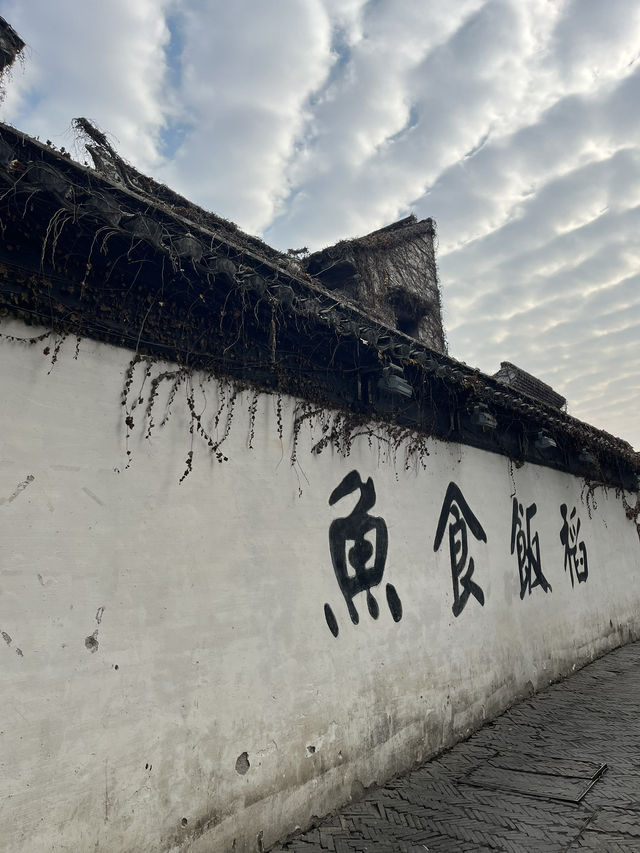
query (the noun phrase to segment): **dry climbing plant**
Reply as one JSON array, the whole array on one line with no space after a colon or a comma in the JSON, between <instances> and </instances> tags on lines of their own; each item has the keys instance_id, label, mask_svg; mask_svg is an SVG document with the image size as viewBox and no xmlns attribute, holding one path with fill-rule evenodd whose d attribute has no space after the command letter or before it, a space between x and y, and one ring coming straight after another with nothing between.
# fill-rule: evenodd
<instances>
[{"instance_id":1,"label":"dry climbing plant","mask_svg":"<svg viewBox=\"0 0 640 853\"><path fill-rule=\"evenodd\" d=\"M131 435L139 420L144 439L150 440L157 429L167 425L181 390L188 423L188 448L180 481L184 481L193 471L196 441L219 463L229 461L223 447L229 438L239 398L246 405L247 449L254 448L261 391L246 382L190 371L185 368L167 369L150 357L138 354L132 358L125 372L121 401L124 413L127 469L132 462ZM297 399L291 410L291 445L288 458L291 466L299 466L299 442L301 431L308 427L312 454L317 455L330 448L347 459L356 440L363 440L407 471L416 464L426 469L429 452L427 437L411 429L348 411L332 410L326 405ZM275 426L278 437L282 442L285 431L282 393L268 395L273 402L275 413ZM205 413L212 398L217 401L207 420Z\"/></svg>"}]
</instances>

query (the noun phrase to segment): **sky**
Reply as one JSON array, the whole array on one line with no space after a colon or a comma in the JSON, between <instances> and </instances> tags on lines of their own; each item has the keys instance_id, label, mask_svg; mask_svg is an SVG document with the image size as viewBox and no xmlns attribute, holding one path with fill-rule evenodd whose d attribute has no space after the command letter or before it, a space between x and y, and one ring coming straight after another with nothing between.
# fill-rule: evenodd
<instances>
[{"instance_id":1,"label":"sky","mask_svg":"<svg viewBox=\"0 0 640 853\"><path fill-rule=\"evenodd\" d=\"M121 156L146 173L281 250L324 247L344 238L362 235L412 213L436 219L438 236L437 257L450 355L491 375L505 359L538 376L567 398L569 413L640 446L640 0L241 0L0 0L0 11L29 45L8 81L0 119L82 157L71 127L72 118L85 115L106 132Z\"/></svg>"}]
</instances>

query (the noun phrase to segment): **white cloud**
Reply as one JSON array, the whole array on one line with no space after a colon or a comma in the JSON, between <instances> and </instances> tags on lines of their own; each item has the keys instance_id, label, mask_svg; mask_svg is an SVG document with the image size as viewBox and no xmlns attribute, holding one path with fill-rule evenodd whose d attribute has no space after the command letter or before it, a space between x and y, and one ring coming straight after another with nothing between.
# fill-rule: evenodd
<instances>
[{"instance_id":1,"label":"white cloud","mask_svg":"<svg viewBox=\"0 0 640 853\"><path fill-rule=\"evenodd\" d=\"M306 100L323 83L331 67L331 21L319 0L279 0L274 4L238 0L203 4L188 0L181 4L181 24L184 47L181 82L178 93L182 114L191 127L173 162L160 171L161 176L197 201L208 203L253 232L269 223L278 202L287 192L285 168L306 118Z\"/></svg>"},{"instance_id":2,"label":"white cloud","mask_svg":"<svg viewBox=\"0 0 640 853\"><path fill-rule=\"evenodd\" d=\"M560 79L573 90L590 91L599 81L618 78L628 73L628 68L640 58L640 8L637 3L626 0L572 0L566 6L554 32L550 47L550 60L557 69Z\"/></svg>"}]
</instances>

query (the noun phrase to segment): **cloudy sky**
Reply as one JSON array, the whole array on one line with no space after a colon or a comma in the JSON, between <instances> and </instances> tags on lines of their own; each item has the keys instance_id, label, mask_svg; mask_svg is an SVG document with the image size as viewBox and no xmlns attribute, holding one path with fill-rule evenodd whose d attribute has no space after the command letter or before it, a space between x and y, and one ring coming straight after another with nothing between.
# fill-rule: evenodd
<instances>
[{"instance_id":1,"label":"cloudy sky","mask_svg":"<svg viewBox=\"0 0 640 853\"><path fill-rule=\"evenodd\" d=\"M74 151L70 120L83 114L109 133L116 149L135 166L280 249L325 246L344 237L362 235L410 213L436 219L439 237L438 257L450 354L491 374L507 359L542 378L569 399L569 413L623 437L640 450L640 99L640 0L224 0L0 0L0 12L28 42L23 65L14 69L0 117L27 132Z\"/></svg>"}]
</instances>

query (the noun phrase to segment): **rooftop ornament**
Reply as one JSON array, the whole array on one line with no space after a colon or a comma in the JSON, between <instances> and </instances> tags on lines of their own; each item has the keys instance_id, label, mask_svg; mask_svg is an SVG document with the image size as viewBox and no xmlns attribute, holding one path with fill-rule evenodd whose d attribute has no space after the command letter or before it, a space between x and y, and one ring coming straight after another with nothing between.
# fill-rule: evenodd
<instances>
[{"instance_id":1,"label":"rooftop ornament","mask_svg":"<svg viewBox=\"0 0 640 853\"><path fill-rule=\"evenodd\" d=\"M590 465L596 465L596 460L593 454L585 447L583 447L579 455L579 460L584 463Z\"/></svg>"},{"instance_id":2,"label":"rooftop ornament","mask_svg":"<svg viewBox=\"0 0 640 853\"><path fill-rule=\"evenodd\" d=\"M557 447L556 441L550 436L542 430L540 430L537 435L535 442L535 447L539 450L545 451L550 450Z\"/></svg>"},{"instance_id":3,"label":"rooftop ornament","mask_svg":"<svg viewBox=\"0 0 640 853\"><path fill-rule=\"evenodd\" d=\"M497 428L497 420L490 412L485 404L479 404L474 407L471 416L471 423L475 426L481 427L483 430L488 429L492 430Z\"/></svg>"},{"instance_id":4,"label":"rooftop ornament","mask_svg":"<svg viewBox=\"0 0 640 853\"><path fill-rule=\"evenodd\" d=\"M398 396L410 398L413 396L413 391L412 386L408 383L404 377L404 372L401 366L392 363L383 369L382 375L378 382L378 389L394 396Z\"/></svg>"}]
</instances>

